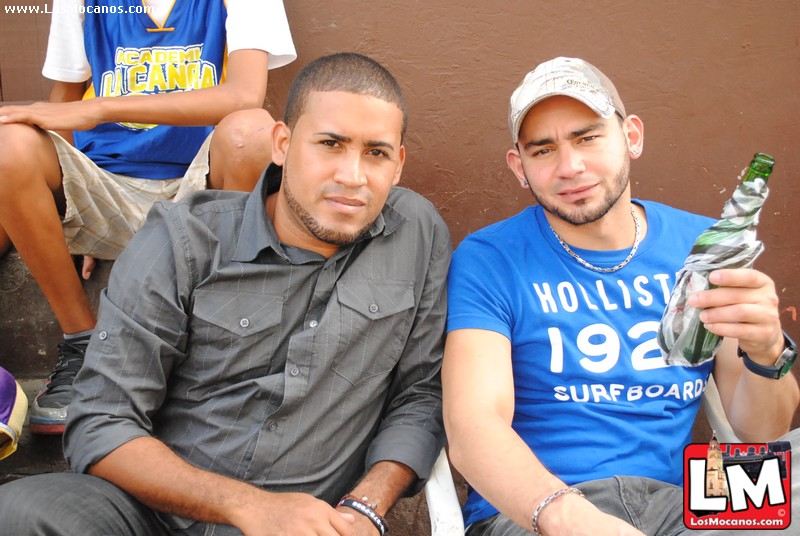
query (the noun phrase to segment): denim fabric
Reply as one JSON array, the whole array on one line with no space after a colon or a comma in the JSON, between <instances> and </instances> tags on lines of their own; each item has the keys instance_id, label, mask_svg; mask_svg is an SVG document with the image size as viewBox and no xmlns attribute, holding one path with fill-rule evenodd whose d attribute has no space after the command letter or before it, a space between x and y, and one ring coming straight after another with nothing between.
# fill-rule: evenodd
<instances>
[{"instance_id":1,"label":"denim fabric","mask_svg":"<svg viewBox=\"0 0 800 536\"><path fill-rule=\"evenodd\" d=\"M675 536L685 529L682 520L682 491L679 487L652 479L637 477L614 477L586 482L575 486L583 491L586 498L601 510L609 514L627 521L648 535ZM521 536L530 534L530 530L521 528L508 518L501 514L472 525L467 532L468 536Z\"/></svg>"}]
</instances>

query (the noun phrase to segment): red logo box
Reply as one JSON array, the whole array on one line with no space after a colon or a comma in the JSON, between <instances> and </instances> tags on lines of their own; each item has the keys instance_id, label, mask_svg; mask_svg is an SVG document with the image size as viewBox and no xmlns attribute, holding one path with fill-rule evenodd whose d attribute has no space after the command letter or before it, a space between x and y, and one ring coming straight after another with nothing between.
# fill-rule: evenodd
<instances>
[{"instance_id":1,"label":"red logo box","mask_svg":"<svg viewBox=\"0 0 800 536\"><path fill-rule=\"evenodd\" d=\"M684 523L687 528L699 530L717 529L724 530L784 530L791 524L791 455L789 442L777 442L762 444L745 443L719 444L714 436L709 444L689 444L684 451Z\"/></svg>"}]
</instances>

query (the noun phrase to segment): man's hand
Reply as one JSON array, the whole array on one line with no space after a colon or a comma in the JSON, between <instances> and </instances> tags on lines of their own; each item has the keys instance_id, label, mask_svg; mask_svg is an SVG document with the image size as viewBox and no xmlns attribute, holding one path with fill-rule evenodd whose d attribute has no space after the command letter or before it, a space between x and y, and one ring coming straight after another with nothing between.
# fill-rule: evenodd
<instances>
[{"instance_id":1,"label":"man's hand","mask_svg":"<svg viewBox=\"0 0 800 536\"><path fill-rule=\"evenodd\" d=\"M89 280L90 277L96 265L94 257L84 255L83 260L81 274L84 280Z\"/></svg>"},{"instance_id":2,"label":"man's hand","mask_svg":"<svg viewBox=\"0 0 800 536\"><path fill-rule=\"evenodd\" d=\"M768 276L754 269L722 269L710 273L709 281L715 288L698 292L689 297L689 304L701 309L700 319L709 331L726 338L715 357L713 373L726 416L737 436L745 442L773 441L788 431L800 396L797 383L791 373L778 380L761 377L745 369L742 359L738 358L736 348L737 344L751 360L764 366L773 366L781 354L785 346L779 317L778 300L774 283Z\"/></svg>"},{"instance_id":3,"label":"man's hand","mask_svg":"<svg viewBox=\"0 0 800 536\"><path fill-rule=\"evenodd\" d=\"M348 507L338 507L336 510L342 514L351 516L355 519L352 526L353 534L355 536L378 536L380 533L376 526L365 516Z\"/></svg>"},{"instance_id":4,"label":"man's hand","mask_svg":"<svg viewBox=\"0 0 800 536\"><path fill-rule=\"evenodd\" d=\"M188 126L213 126L233 111L262 107L266 94L269 62L267 52L253 49L243 49L232 52L228 57L225 81L215 86L189 91L175 91L155 94L131 95L124 97L100 97L81 100L84 88L83 83L56 82L50 97L51 103L36 103L25 106L12 106L0 107L0 123L24 123L64 133L79 130L88 130L101 123L112 122Z\"/></svg>"},{"instance_id":5,"label":"man's hand","mask_svg":"<svg viewBox=\"0 0 800 536\"><path fill-rule=\"evenodd\" d=\"M88 469L90 474L108 480L150 507L160 511L196 520L235 526L248 536L284 535L289 536L357 536L353 529L354 513L339 512L325 502L305 493L282 493L270 492L244 482L198 468L188 463L155 438L143 436L131 440L117 448Z\"/></svg>"},{"instance_id":6,"label":"man's hand","mask_svg":"<svg viewBox=\"0 0 800 536\"><path fill-rule=\"evenodd\" d=\"M768 276L754 269L722 269L710 273L709 282L717 287L693 294L689 299L689 304L702 309L700 319L708 330L720 336L738 339L740 347L753 359L771 365L779 356L783 348L783 339L779 317L778 300L774 283Z\"/></svg>"},{"instance_id":7,"label":"man's hand","mask_svg":"<svg viewBox=\"0 0 800 536\"><path fill-rule=\"evenodd\" d=\"M416 480L417 476L411 468L399 462L385 460L373 464L357 486L349 494L354 497L369 497L363 501L375 505L374 509L377 514L383 517L402 495L404 491ZM369 518L363 514L349 507L339 507L337 510L343 513L350 513L355 516L354 535L361 536L374 536L379 535L379 531Z\"/></svg>"},{"instance_id":8,"label":"man's hand","mask_svg":"<svg viewBox=\"0 0 800 536\"><path fill-rule=\"evenodd\" d=\"M270 535L303 536L356 536L370 533L357 531L354 527L356 526L355 513L336 510L326 503L307 494L299 493L275 493L260 507L243 509L236 525L247 536L266 536Z\"/></svg>"},{"instance_id":9,"label":"man's hand","mask_svg":"<svg viewBox=\"0 0 800 536\"><path fill-rule=\"evenodd\" d=\"M54 103L47 103L41 102L23 106L8 106L0 108L0 124L17 123L24 123L36 126L46 130L64 131L81 130L87 130L92 128L102 121L99 110L101 99L89 99L91 100Z\"/></svg>"}]
</instances>

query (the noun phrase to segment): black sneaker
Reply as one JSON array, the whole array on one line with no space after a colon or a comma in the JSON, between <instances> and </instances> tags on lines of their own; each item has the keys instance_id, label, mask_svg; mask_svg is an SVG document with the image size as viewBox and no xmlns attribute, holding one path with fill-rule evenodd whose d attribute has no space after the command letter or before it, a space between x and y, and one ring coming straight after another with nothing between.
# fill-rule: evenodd
<instances>
[{"instance_id":1,"label":"black sneaker","mask_svg":"<svg viewBox=\"0 0 800 536\"><path fill-rule=\"evenodd\" d=\"M54 370L46 381L43 388L36 397L31 407L29 423L31 432L37 434L62 434L64 430L68 408L73 396L73 382L77 373L83 365L85 351L89 341L89 336L71 340L66 340L58 346L59 350L59 360Z\"/></svg>"}]
</instances>

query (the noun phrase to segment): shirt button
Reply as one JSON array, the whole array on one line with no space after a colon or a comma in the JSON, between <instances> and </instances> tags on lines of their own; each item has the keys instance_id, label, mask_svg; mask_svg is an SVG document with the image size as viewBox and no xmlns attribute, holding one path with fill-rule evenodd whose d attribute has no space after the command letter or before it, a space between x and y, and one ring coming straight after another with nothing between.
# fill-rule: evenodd
<instances>
[{"instance_id":1,"label":"shirt button","mask_svg":"<svg viewBox=\"0 0 800 536\"><path fill-rule=\"evenodd\" d=\"M314 320L311 320L309 323L309 327L314 328L318 326L318 321Z\"/></svg>"},{"instance_id":2,"label":"shirt button","mask_svg":"<svg viewBox=\"0 0 800 536\"><path fill-rule=\"evenodd\" d=\"M271 431L275 431L278 427L278 426L277 422L273 421L270 421L268 425L268 429Z\"/></svg>"},{"instance_id":3,"label":"shirt button","mask_svg":"<svg viewBox=\"0 0 800 536\"><path fill-rule=\"evenodd\" d=\"M373 303L369 307L369 311L372 313L376 313L380 310L379 309L378 305Z\"/></svg>"},{"instance_id":4,"label":"shirt button","mask_svg":"<svg viewBox=\"0 0 800 536\"><path fill-rule=\"evenodd\" d=\"M239 323L242 328L247 328L250 324L250 323L249 319L245 318L242 318Z\"/></svg>"},{"instance_id":5,"label":"shirt button","mask_svg":"<svg viewBox=\"0 0 800 536\"><path fill-rule=\"evenodd\" d=\"M298 376L300 373L300 371L298 367L294 366L290 369L290 374L293 376Z\"/></svg>"},{"instance_id":6,"label":"shirt button","mask_svg":"<svg viewBox=\"0 0 800 536\"><path fill-rule=\"evenodd\" d=\"M107 331L103 330L98 335L99 339L104 340L108 339L108 335Z\"/></svg>"}]
</instances>

